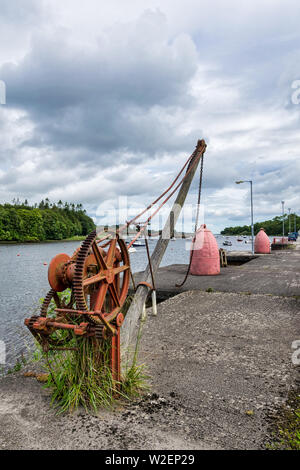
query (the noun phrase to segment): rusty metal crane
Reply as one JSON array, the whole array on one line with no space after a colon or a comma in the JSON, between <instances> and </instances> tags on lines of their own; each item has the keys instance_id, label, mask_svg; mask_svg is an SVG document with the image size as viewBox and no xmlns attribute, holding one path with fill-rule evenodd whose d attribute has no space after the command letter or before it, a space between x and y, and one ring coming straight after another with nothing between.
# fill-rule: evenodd
<instances>
[{"instance_id":1,"label":"rusty metal crane","mask_svg":"<svg viewBox=\"0 0 300 470\"><path fill-rule=\"evenodd\" d=\"M40 316L26 319L25 324L43 347L44 351L51 349L58 349L73 339L72 331L76 336L94 338L100 342L107 338L111 338L110 357L110 364L113 380L120 382L120 327L124 321L124 317L121 311L127 296L130 277L130 263L128 251L125 243L117 234L104 233L98 238L95 230L86 239L78 250L70 257L65 254L60 254L54 257L49 265L48 278L51 289L45 298L41 308ZM68 303L64 303L57 294L71 288L71 294ZM54 333L58 330L67 330L69 334L66 338L58 339ZM55 315L49 307L52 300L55 304Z\"/></svg>"},{"instance_id":2,"label":"rusty metal crane","mask_svg":"<svg viewBox=\"0 0 300 470\"><path fill-rule=\"evenodd\" d=\"M44 299L39 316L33 316L25 320L25 324L47 353L50 350L63 350L74 349L71 342L75 334L76 338L85 337L90 338L96 348L101 351L101 343L108 340L110 344L110 366L112 378L116 384L120 384L121 378L120 353L120 328L124 321L124 316L121 310L127 298L130 280L130 259L128 250L131 245L143 232L152 218L171 197L187 178L191 180L197 166L206 149L205 141L199 141L195 150L189 158L169 188L140 214L120 228L117 232L103 232L99 234L95 231L89 234L81 246L71 257L66 254L59 254L52 259L48 271L48 278L51 289ZM135 223L137 219L156 204L156 203L169 192L168 196L140 228L139 232L128 246L120 236L121 232L130 225ZM175 187L176 182L187 166L187 170L185 174ZM66 300L58 293L69 292ZM56 333L66 331L63 336Z\"/></svg>"}]
</instances>

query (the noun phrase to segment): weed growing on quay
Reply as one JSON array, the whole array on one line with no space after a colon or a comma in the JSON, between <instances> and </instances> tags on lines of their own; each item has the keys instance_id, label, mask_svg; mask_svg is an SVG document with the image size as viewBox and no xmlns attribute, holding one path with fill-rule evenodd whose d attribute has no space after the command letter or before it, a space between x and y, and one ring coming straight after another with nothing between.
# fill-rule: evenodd
<instances>
[{"instance_id":1,"label":"weed growing on quay","mask_svg":"<svg viewBox=\"0 0 300 470\"><path fill-rule=\"evenodd\" d=\"M72 338L70 342L70 333L63 331L58 331L53 334L61 341L60 347L68 349L50 350L44 356L45 368L48 374L48 382L44 385L52 391L52 405L59 407L59 413L66 412L71 412L82 406L87 411L96 411L103 407L110 408L119 400L128 400L138 397L149 388L146 381L150 378L145 374L145 364L137 364L138 348L141 337L141 328L140 328L132 361L125 365L121 382L117 382L113 380L110 364L110 357L111 339L104 339L100 341L95 339L78 337L71 332ZM70 297L70 292L66 291L60 295L61 301L68 302ZM122 310L125 315L133 298L127 298ZM55 304L49 306L48 314L49 318L54 315Z\"/></svg>"},{"instance_id":2,"label":"weed growing on quay","mask_svg":"<svg viewBox=\"0 0 300 470\"><path fill-rule=\"evenodd\" d=\"M273 426L273 434L276 441L267 445L267 448L273 450L300 450L300 393L292 393L289 398L287 404L282 407L274 418L276 423Z\"/></svg>"},{"instance_id":3,"label":"weed growing on quay","mask_svg":"<svg viewBox=\"0 0 300 470\"><path fill-rule=\"evenodd\" d=\"M110 341L106 340L96 345L88 338L78 339L74 337L74 350L70 351L63 351L51 352L45 366L49 374L46 386L52 390L52 404L59 406L59 412L73 411L82 405L86 411L96 411L103 407L110 408L119 400L129 400L140 395L143 391L147 389L147 377L144 372L144 365L137 365L136 356L130 367L125 368L125 372L121 382L114 381L112 375L110 367Z\"/></svg>"}]
</instances>

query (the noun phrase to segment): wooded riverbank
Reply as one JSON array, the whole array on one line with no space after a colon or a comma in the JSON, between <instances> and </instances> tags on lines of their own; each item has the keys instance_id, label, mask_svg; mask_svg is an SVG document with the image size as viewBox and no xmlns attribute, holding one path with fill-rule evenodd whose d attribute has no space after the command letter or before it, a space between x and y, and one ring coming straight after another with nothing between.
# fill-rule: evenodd
<instances>
[{"instance_id":1,"label":"wooded riverbank","mask_svg":"<svg viewBox=\"0 0 300 470\"><path fill-rule=\"evenodd\" d=\"M40 242L51 241L72 240L83 239L73 237L83 237L95 229L95 225L92 219L86 213L81 204L64 204L60 201L56 204L46 200L37 205L31 206L25 201L24 203L6 204L0 205L0 242L22 242Z\"/></svg>"}]
</instances>

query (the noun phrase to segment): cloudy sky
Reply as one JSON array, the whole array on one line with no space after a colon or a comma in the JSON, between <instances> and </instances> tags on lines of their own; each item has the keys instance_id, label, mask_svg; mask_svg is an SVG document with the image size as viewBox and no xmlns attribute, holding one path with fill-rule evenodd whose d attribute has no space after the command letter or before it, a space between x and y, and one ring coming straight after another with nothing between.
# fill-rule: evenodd
<instances>
[{"instance_id":1,"label":"cloudy sky","mask_svg":"<svg viewBox=\"0 0 300 470\"><path fill-rule=\"evenodd\" d=\"M0 105L1 144L0 149L0 202L10 201L14 198L27 199L33 203L47 197L52 201L81 202L98 223L102 223L108 209L125 202L126 195L132 214L163 191L192 152L198 138L205 138L208 144L204 167L203 200L205 222L215 233L229 225L249 223L249 184L235 185L237 179L254 179L255 222L281 214L281 199L294 211L300 213L299 180L300 161L299 115L300 108L295 81L300 79L300 4L295 0L255 0L251 2L204 0L62 0L0 0L0 79L7 85L6 105ZM197 180L187 202L196 203ZM191 228L192 210L187 210L185 217L187 229Z\"/></svg>"}]
</instances>

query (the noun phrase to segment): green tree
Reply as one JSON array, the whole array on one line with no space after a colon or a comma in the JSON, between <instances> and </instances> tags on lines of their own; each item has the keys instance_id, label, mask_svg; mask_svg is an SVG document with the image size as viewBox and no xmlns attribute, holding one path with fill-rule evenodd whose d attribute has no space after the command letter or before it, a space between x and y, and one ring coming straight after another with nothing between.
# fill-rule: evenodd
<instances>
[{"instance_id":1,"label":"green tree","mask_svg":"<svg viewBox=\"0 0 300 470\"><path fill-rule=\"evenodd\" d=\"M37 204L33 206L18 203L0 205L0 241L13 241L22 242L27 241L60 240L75 236L86 235L96 228L92 219L87 215L83 209L79 211L70 211L67 202L64 207L60 203L51 205L48 199L41 201L37 209Z\"/></svg>"}]
</instances>

